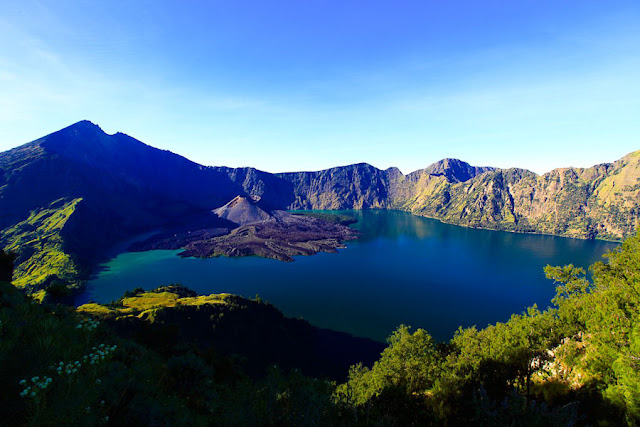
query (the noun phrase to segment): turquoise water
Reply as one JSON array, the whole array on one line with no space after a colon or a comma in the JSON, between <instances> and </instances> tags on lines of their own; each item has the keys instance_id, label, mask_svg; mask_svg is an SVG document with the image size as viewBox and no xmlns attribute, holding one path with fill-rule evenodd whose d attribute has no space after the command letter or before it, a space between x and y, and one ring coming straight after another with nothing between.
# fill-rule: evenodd
<instances>
[{"instance_id":1,"label":"turquoise water","mask_svg":"<svg viewBox=\"0 0 640 427\"><path fill-rule=\"evenodd\" d=\"M599 259L604 252L615 247L614 243L463 228L397 211L344 211L360 220L353 226L364 233L359 240L351 242L337 254L322 253L308 257L301 256L291 263L255 257L199 259L176 257L177 251L162 250L137 253L121 253L107 263L89 284L81 302L91 300L103 303L118 299L125 291L138 287L149 289L172 283L180 283L200 293L232 293L250 297L260 296L274 304L288 316L301 317L315 325L383 341L400 323L425 328L438 340L448 340L459 326L485 326L508 318L535 303L544 309L555 294L554 284L545 278L542 270L545 265L573 264L586 267Z\"/></svg>"}]
</instances>

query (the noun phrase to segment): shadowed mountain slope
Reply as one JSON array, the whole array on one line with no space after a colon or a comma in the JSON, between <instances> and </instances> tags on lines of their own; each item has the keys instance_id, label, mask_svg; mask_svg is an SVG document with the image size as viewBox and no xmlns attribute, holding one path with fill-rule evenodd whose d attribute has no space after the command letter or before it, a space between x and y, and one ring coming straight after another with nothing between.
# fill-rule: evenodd
<instances>
[{"instance_id":1,"label":"shadowed mountain slope","mask_svg":"<svg viewBox=\"0 0 640 427\"><path fill-rule=\"evenodd\" d=\"M173 153L156 149L124 134L107 135L97 125L83 121L20 147L0 154L0 226L3 230L0 240L0 245L18 251L17 279L27 277L30 284L37 288L65 275L65 271L71 270L87 275L86 269L105 254L106 249L118 241L129 236L179 222L184 218L220 206L238 194L245 194L242 186L233 182L226 173L199 165ZM64 216L64 221L43 225L39 220L52 215ZM68 254L66 263L47 263L42 265L43 260L60 258L59 253ZM30 259L37 259L40 271L36 276L30 265L20 266ZM73 211L68 208L73 202ZM46 242L56 241L55 245Z\"/></svg>"},{"instance_id":2,"label":"shadowed mountain slope","mask_svg":"<svg viewBox=\"0 0 640 427\"><path fill-rule=\"evenodd\" d=\"M521 169L499 169L473 166L456 159L446 159L404 176L396 167L382 170L363 163L319 171L272 174L251 168L206 167L170 152L156 149L122 133L108 135L92 122L83 121L32 142L0 154L0 247L18 252L16 272L18 283L29 283L35 291L58 279L68 283L75 277L86 277L90 269L115 242L142 232L179 226L186 234L193 227L186 223L197 217L210 230L229 228L228 221L218 224L209 212L237 196L258 201L255 207L258 216L280 209L399 209L463 226L515 231L544 233L583 238L621 239L633 233L638 222L640 193L640 152L631 153L614 163L597 165L590 168L561 168L542 175Z\"/></svg>"},{"instance_id":3,"label":"shadowed mountain slope","mask_svg":"<svg viewBox=\"0 0 640 427\"><path fill-rule=\"evenodd\" d=\"M86 304L77 308L78 312L90 314L103 320L114 326L120 335L134 339L152 347L167 348L190 345L204 350L211 348L223 356L244 355L244 370L256 376L262 375L268 367L276 364L285 369L300 369L307 374L335 379L343 379L350 365L361 362L370 366L383 349L385 345L365 338L358 338L345 333L316 328L304 320L287 318L275 307L270 304L229 294L199 295L189 289L179 285L172 285L145 292L133 291L112 305Z\"/></svg>"},{"instance_id":4,"label":"shadowed mountain slope","mask_svg":"<svg viewBox=\"0 0 640 427\"><path fill-rule=\"evenodd\" d=\"M386 208L388 197L388 178L386 172L364 163L313 172L297 172L277 174L277 176L292 183L295 199L287 208L292 209L351 209Z\"/></svg>"}]
</instances>

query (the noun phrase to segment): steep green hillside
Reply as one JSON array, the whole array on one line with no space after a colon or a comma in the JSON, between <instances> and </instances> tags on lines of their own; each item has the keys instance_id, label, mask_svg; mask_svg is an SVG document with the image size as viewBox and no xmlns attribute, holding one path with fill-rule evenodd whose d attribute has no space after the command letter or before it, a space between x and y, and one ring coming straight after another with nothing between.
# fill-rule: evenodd
<instances>
[{"instance_id":1,"label":"steep green hillside","mask_svg":"<svg viewBox=\"0 0 640 427\"><path fill-rule=\"evenodd\" d=\"M26 220L22 221L11 227L4 229L0 234L0 245L6 251L18 254L14 276L14 284L19 287L27 287L32 291L36 291L56 280L61 280L73 285L77 277L78 266L65 247L62 231L71 216L82 199L67 200L61 199L45 208L33 211Z\"/></svg>"},{"instance_id":2,"label":"steep green hillside","mask_svg":"<svg viewBox=\"0 0 640 427\"><path fill-rule=\"evenodd\" d=\"M325 424L335 421L336 411L331 401L333 386L329 380L344 380L349 365L361 361L370 365L383 348L382 344L340 333L318 329L299 319L289 319L269 303L228 295L197 296L193 291L176 285L149 291L134 291L108 306L86 305L77 310L67 307L34 303L10 283L0 281L0 419L3 425L242 425Z\"/></svg>"},{"instance_id":3,"label":"steep green hillside","mask_svg":"<svg viewBox=\"0 0 640 427\"><path fill-rule=\"evenodd\" d=\"M72 285L86 278L91 269L116 242L139 233L178 223L219 206L243 192L242 186L232 182L226 174L197 164L175 154L153 148L124 134L107 135L97 125L83 121L27 144L0 154L0 247L18 253L16 283L36 292L57 278Z\"/></svg>"}]
</instances>

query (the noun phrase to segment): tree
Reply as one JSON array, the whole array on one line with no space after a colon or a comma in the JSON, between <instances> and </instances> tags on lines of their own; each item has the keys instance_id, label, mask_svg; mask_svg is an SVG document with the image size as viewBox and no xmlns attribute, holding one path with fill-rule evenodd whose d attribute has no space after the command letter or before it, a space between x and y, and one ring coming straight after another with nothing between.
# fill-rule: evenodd
<instances>
[{"instance_id":1,"label":"tree","mask_svg":"<svg viewBox=\"0 0 640 427\"><path fill-rule=\"evenodd\" d=\"M9 252L5 252L4 250L0 250L0 281L11 282L14 268L14 262L17 256L13 253Z\"/></svg>"}]
</instances>

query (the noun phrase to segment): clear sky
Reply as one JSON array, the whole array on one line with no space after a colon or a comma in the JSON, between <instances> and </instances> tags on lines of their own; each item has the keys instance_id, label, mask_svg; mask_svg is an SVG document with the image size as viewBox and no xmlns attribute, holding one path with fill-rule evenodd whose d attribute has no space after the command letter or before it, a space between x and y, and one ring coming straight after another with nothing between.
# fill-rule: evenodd
<instances>
[{"instance_id":1,"label":"clear sky","mask_svg":"<svg viewBox=\"0 0 640 427\"><path fill-rule=\"evenodd\" d=\"M613 160L640 148L640 1L560 0L479 1L475 0L385 0L128 1L2 0L0 10L0 151L20 145L86 118L110 133L121 131L156 147L168 149L205 165L252 166L272 172L319 169L364 161L381 168L397 165L405 174L445 157L456 157L476 165L528 168L540 173L562 166L587 166Z\"/></svg>"}]
</instances>

